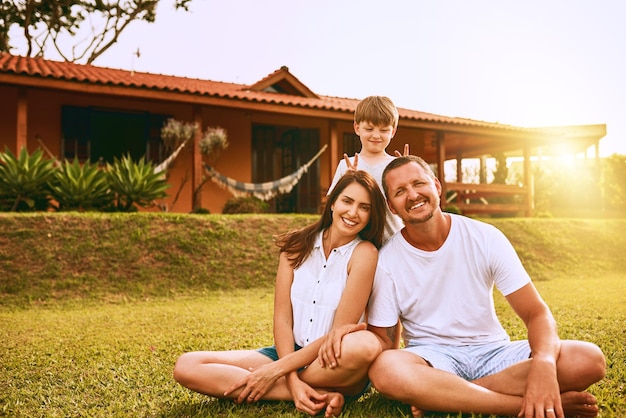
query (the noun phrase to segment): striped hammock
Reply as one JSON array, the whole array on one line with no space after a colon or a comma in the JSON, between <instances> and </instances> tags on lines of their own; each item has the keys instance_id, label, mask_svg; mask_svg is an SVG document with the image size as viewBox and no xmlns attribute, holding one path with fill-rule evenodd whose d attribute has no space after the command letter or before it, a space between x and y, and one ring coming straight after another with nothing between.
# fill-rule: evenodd
<instances>
[{"instance_id":1,"label":"striped hammock","mask_svg":"<svg viewBox=\"0 0 626 418\"><path fill-rule=\"evenodd\" d=\"M320 151L310 160L293 173L280 179L273 181L261 183L244 183L225 176L216 171L208 165L204 164L205 170L212 180L221 187L227 189L236 197L253 196L261 200L266 201L271 199L279 194L289 193L316 159L326 150L327 145L324 145Z\"/></svg>"}]
</instances>

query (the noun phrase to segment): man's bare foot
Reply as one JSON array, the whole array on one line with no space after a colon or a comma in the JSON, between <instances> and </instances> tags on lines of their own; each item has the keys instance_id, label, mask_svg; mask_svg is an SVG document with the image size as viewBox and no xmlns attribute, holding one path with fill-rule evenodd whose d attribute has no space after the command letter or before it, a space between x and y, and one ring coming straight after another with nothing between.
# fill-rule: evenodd
<instances>
[{"instance_id":1,"label":"man's bare foot","mask_svg":"<svg viewBox=\"0 0 626 418\"><path fill-rule=\"evenodd\" d=\"M325 418L329 418L336 417L340 414L345 401L344 397L341 393L337 392L328 392L327 403L325 414Z\"/></svg>"},{"instance_id":2,"label":"man's bare foot","mask_svg":"<svg viewBox=\"0 0 626 418\"><path fill-rule=\"evenodd\" d=\"M411 406L411 413L413 418L422 418L424 415L424 411L414 406Z\"/></svg>"},{"instance_id":3,"label":"man's bare foot","mask_svg":"<svg viewBox=\"0 0 626 418\"><path fill-rule=\"evenodd\" d=\"M573 391L561 393L562 406L566 417L597 417L599 410L597 403L597 399L591 394L587 392L578 392Z\"/></svg>"},{"instance_id":4,"label":"man's bare foot","mask_svg":"<svg viewBox=\"0 0 626 418\"><path fill-rule=\"evenodd\" d=\"M591 394L587 392L582 392L570 391L561 394L562 405L565 416L569 418L572 417L593 418L597 417L599 410L597 403L597 399ZM411 413L413 418L422 418L424 415L424 411L415 406L411 406Z\"/></svg>"}]
</instances>

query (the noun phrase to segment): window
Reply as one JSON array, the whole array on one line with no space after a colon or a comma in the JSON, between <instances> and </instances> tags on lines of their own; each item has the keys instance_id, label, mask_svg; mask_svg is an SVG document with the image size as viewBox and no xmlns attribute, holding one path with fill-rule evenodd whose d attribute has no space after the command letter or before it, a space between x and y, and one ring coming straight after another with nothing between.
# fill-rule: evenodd
<instances>
[{"instance_id":1,"label":"window","mask_svg":"<svg viewBox=\"0 0 626 418\"><path fill-rule=\"evenodd\" d=\"M62 111L62 149L64 158L105 162L112 162L113 158L128 154L135 160L145 157L149 160L159 164L164 158L160 133L161 128L169 116L153 114L145 112L126 112L83 107L63 106Z\"/></svg>"}]
</instances>

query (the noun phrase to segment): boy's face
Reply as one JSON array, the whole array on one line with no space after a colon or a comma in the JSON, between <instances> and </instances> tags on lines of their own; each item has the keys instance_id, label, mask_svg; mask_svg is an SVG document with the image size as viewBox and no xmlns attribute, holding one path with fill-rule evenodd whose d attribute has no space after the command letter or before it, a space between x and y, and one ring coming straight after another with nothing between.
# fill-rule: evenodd
<instances>
[{"instance_id":1,"label":"boy's face","mask_svg":"<svg viewBox=\"0 0 626 418\"><path fill-rule=\"evenodd\" d=\"M379 154L385 152L386 147L388 146L395 133L395 129L392 125L384 126L378 126L366 121L362 121L358 123L354 123L355 134L359 136L362 146L361 153Z\"/></svg>"}]
</instances>

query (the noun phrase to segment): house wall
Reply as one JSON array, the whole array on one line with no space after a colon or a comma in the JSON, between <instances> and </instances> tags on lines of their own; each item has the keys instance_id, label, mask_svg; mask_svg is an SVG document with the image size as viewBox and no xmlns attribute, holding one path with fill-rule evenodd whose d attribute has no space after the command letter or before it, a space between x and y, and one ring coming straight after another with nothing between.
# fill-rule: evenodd
<instances>
[{"instance_id":1,"label":"house wall","mask_svg":"<svg viewBox=\"0 0 626 418\"><path fill-rule=\"evenodd\" d=\"M245 182L252 182L252 144L251 137L253 124L259 124L318 129L320 136L320 147L328 143L329 147L320 158L320 201L323 201L338 161L330 161L330 147L331 127L329 119L284 115L265 112L207 106L201 106L202 130L210 126L220 126L228 132L229 148L222 153L215 168L226 176ZM174 102L67 92L48 89L28 88L27 93L28 106L27 143L30 153L39 147L38 137L52 155L62 156L61 127L61 106L88 106L121 111L138 111L169 115L180 121L192 121L194 116L193 105ZM168 190L169 197L162 202L170 211L185 213L192 211L193 145L188 144L168 172L168 182L171 186ZM17 100L18 92L16 87L0 86L0 114L2 118L0 125L0 146L3 151L5 147L16 153ZM209 180L201 188L201 207L207 209L212 213L221 213L224 204L232 197L230 193ZM344 132L354 132L350 121L336 121L337 138L342 138Z\"/></svg>"},{"instance_id":2,"label":"house wall","mask_svg":"<svg viewBox=\"0 0 626 418\"><path fill-rule=\"evenodd\" d=\"M259 124L299 128L304 129L318 129L320 136L320 148L330 143L330 124L328 119L286 115L265 112L244 110L232 110L221 108L204 107L202 113L206 126L219 125L227 130L230 145L227 151L223 153L218 162L216 168L219 172L229 177L246 182L252 181L251 147L252 125ZM205 184L202 194L202 205L213 213L220 213L225 202L232 197L229 193L221 189L212 182ZM329 156L330 152L328 148L325 153L319 158L320 170L320 202L323 202L326 193L332 179L337 162L331 163ZM351 123L340 123L336 125L342 136L344 131L351 132L353 129Z\"/></svg>"}]
</instances>

